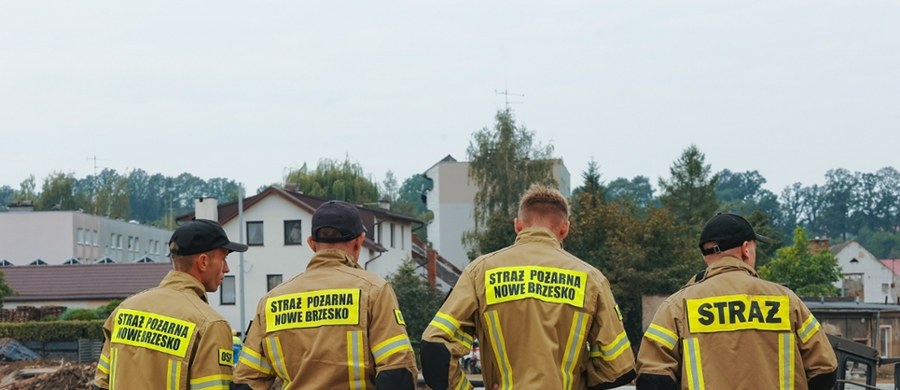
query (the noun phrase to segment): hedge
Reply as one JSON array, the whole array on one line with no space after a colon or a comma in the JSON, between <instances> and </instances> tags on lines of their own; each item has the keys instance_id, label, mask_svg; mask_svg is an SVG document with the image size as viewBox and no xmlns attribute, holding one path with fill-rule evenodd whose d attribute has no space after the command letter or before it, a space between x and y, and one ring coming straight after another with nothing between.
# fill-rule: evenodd
<instances>
[{"instance_id":1,"label":"hedge","mask_svg":"<svg viewBox=\"0 0 900 390\"><path fill-rule=\"evenodd\" d=\"M76 341L81 338L104 340L103 327L104 320L93 320L89 321L56 321L13 323L0 323L0 338L11 338L20 341L57 342L58 341Z\"/></svg>"}]
</instances>

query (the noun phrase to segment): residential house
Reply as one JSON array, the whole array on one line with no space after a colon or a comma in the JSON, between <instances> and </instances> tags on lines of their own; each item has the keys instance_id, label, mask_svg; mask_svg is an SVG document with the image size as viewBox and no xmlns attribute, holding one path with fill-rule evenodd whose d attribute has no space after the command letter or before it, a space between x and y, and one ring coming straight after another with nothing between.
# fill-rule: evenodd
<instances>
[{"instance_id":1,"label":"residential house","mask_svg":"<svg viewBox=\"0 0 900 390\"><path fill-rule=\"evenodd\" d=\"M239 215L238 202L218 204L215 199L206 199L196 202L197 210L193 213L179 217L178 221L187 221L194 217L218 220L233 241L240 240L250 246L248 252L231 254L227 259L230 269L218 293L209 294L210 304L228 320L236 330L243 331L255 314L258 301L268 291L305 270L313 254L306 241L310 233L311 219L315 210L327 200L287 189L269 187L260 193L242 200L243 214ZM394 272L404 260L413 260L412 229L423 224L418 220L380 208L370 208L359 205L358 209L368 232L358 263L363 268L385 277ZM240 290L243 276L243 295Z\"/></svg>"},{"instance_id":2,"label":"residential house","mask_svg":"<svg viewBox=\"0 0 900 390\"><path fill-rule=\"evenodd\" d=\"M433 212L434 219L428 226L428 238L436 250L445 258L459 268L464 268L469 262L466 249L462 242L463 234L467 231L473 230L475 226L474 214L475 210L474 199L479 187L469 179L469 162L459 161L449 155L425 171L424 175L433 182L433 188L427 193L426 207ZM559 184L558 188L562 194L568 198L570 194L570 175L561 159L555 159L553 166L553 176Z\"/></svg>"},{"instance_id":3,"label":"residential house","mask_svg":"<svg viewBox=\"0 0 900 390\"><path fill-rule=\"evenodd\" d=\"M16 266L0 269L8 285L14 290L14 294L5 297L3 301L3 310L10 310L25 307L33 308L49 306L60 306L68 308L94 308L105 305L112 300L122 300L134 294L158 285L168 271L172 270L172 266L168 261L155 263L96 264L68 265Z\"/></svg>"},{"instance_id":4,"label":"residential house","mask_svg":"<svg viewBox=\"0 0 900 390\"><path fill-rule=\"evenodd\" d=\"M140 224L134 221L126 222L84 213L80 211L32 211L30 207L22 211L11 205L9 212L0 213L0 266L8 266L60 264L81 264L99 262L109 263L148 262L168 262L168 251L167 244L173 231Z\"/></svg>"},{"instance_id":5,"label":"residential house","mask_svg":"<svg viewBox=\"0 0 900 390\"><path fill-rule=\"evenodd\" d=\"M895 276L890 267L885 265L855 240L851 240L829 247L831 253L836 257L838 264L842 270L842 279L833 285L841 289L841 295L856 298L865 303L886 303L896 301L900 293L895 284Z\"/></svg>"}]
</instances>

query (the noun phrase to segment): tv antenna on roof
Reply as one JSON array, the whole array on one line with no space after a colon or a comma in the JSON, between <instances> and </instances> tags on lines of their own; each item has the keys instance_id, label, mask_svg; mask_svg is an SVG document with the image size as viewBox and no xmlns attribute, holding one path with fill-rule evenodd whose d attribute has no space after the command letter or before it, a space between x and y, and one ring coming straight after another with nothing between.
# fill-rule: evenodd
<instances>
[{"instance_id":1,"label":"tv antenna on roof","mask_svg":"<svg viewBox=\"0 0 900 390\"><path fill-rule=\"evenodd\" d=\"M524 94L520 94L510 93L506 88L502 91L494 90L495 94L498 95L504 95L504 99L506 108L509 109L509 105L512 104L521 104L524 102L518 101L509 101L509 96L522 97L526 96Z\"/></svg>"},{"instance_id":2,"label":"tv antenna on roof","mask_svg":"<svg viewBox=\"0 0 900 390\"><path fill-rule=\"evenodd\" d=\"M96 196L97 188L96 190L98 180L97 175L98 175L97 170L99 168L107 168L105 167L98 167L97 161L109 161L111 160L99 158L95 155L91 157L87 157L86 160L93 161L92 191L92 200L94 205L93 209L93 214L97 215L98 212L97 207Z\"/></svg>"}]
</instances>

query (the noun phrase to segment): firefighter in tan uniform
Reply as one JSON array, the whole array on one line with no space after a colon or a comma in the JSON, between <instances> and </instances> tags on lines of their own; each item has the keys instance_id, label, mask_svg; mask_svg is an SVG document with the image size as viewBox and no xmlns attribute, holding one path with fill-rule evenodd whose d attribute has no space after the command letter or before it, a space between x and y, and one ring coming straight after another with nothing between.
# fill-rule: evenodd
<instances>
[{"instance_id":1,"label":"firefighter in tan uniform","mask_svg":"<svg viewBox=\"0 0 900 390\"><path fill-rule=\"evenodd\" d=\"M568 204L559 191L535 185L522 196L514 226L518 238L512 246L477 258L466 267L444 304L424 332L421 351L424 378L433 390L472 388L458 363L460 357L468 353L474 338L480 341L484 388L515 389L602 389L620 386L634 379L634 357L608 282L601 272L562 249L561 242L569 232Z\"/></svg>"},{"instance_id":2,"label":"firefighter in tan uniform","mask_svg":"<svg viewBox=\"0 0 900 390\"><path fill-rule=\"evenodd\" d=\"M246 252L247 245L231 242L218 222L197 219L180 226L171 237L169 247L174 269L167 274L158 287L144 291L123 301L109 317L104 325L105 341L93 384L95 389L151 389L155 390L198 389L227 390L231 384L233 360L231 328L224 318L208 305L206 292L216 292L229 268L225 257L232 251Z\"/></svg>"},{"instance_id":3,"label":"firefighter in tan uniform","mask_svg":"<svg viewBox=\"0 0 900 390\"><path fill-rule=\"evenodd\" d=\"M315 253L305 272L276 287L262 298L240 354L234 380L236 389L270 389L276 377L283 381L285 389L414 389L417 372L415 357L393 289L381 277L361 269L357 263L366 232L356 207L346 202L331 201L321 205L313 215L311 236L306 240Z\"/></svg>"},{"instance_id":4,"label":"firefighter in tan uniform","mask_svg":"<svg viewBox=\"0 0 900 390\"><path fill-rule=\"evenodd\" d=\"M755 269L757 241L769 242L767 238L756 234L748 221L735 214L719 214L706 223L701 234L700 248L708 267L704 275L671 296L661 305L644 335L638 357L637 389L687 389L692 390L743 389L820 390L831 389L835 382L837 366L835 355L819 323L797 296L787 288L758 278Z\"/></svg>"}]
</instances>

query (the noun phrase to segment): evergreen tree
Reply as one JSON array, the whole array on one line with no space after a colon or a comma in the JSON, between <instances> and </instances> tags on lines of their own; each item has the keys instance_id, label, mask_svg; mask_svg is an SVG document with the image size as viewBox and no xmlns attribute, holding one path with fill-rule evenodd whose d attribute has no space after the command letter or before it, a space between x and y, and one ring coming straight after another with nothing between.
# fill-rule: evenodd
<instances>
[{"instance_id":1,"label":"evergreen tree","mask_svg":"<svg viewBox=\"0 0 900 390\"><path fill-rule=\"evenodd\" d=\"M672 214L676 220L690 227L689 237L699 237L699 232L705 222L714 215L718 208L715 190L719 181L718 175L710 175L710 165L705 164L705 155L694 145L690 145L670 169L671 176L669 180L660 179L659 184L662 190L661 202Z\"/></svg>"}]
</instances>

